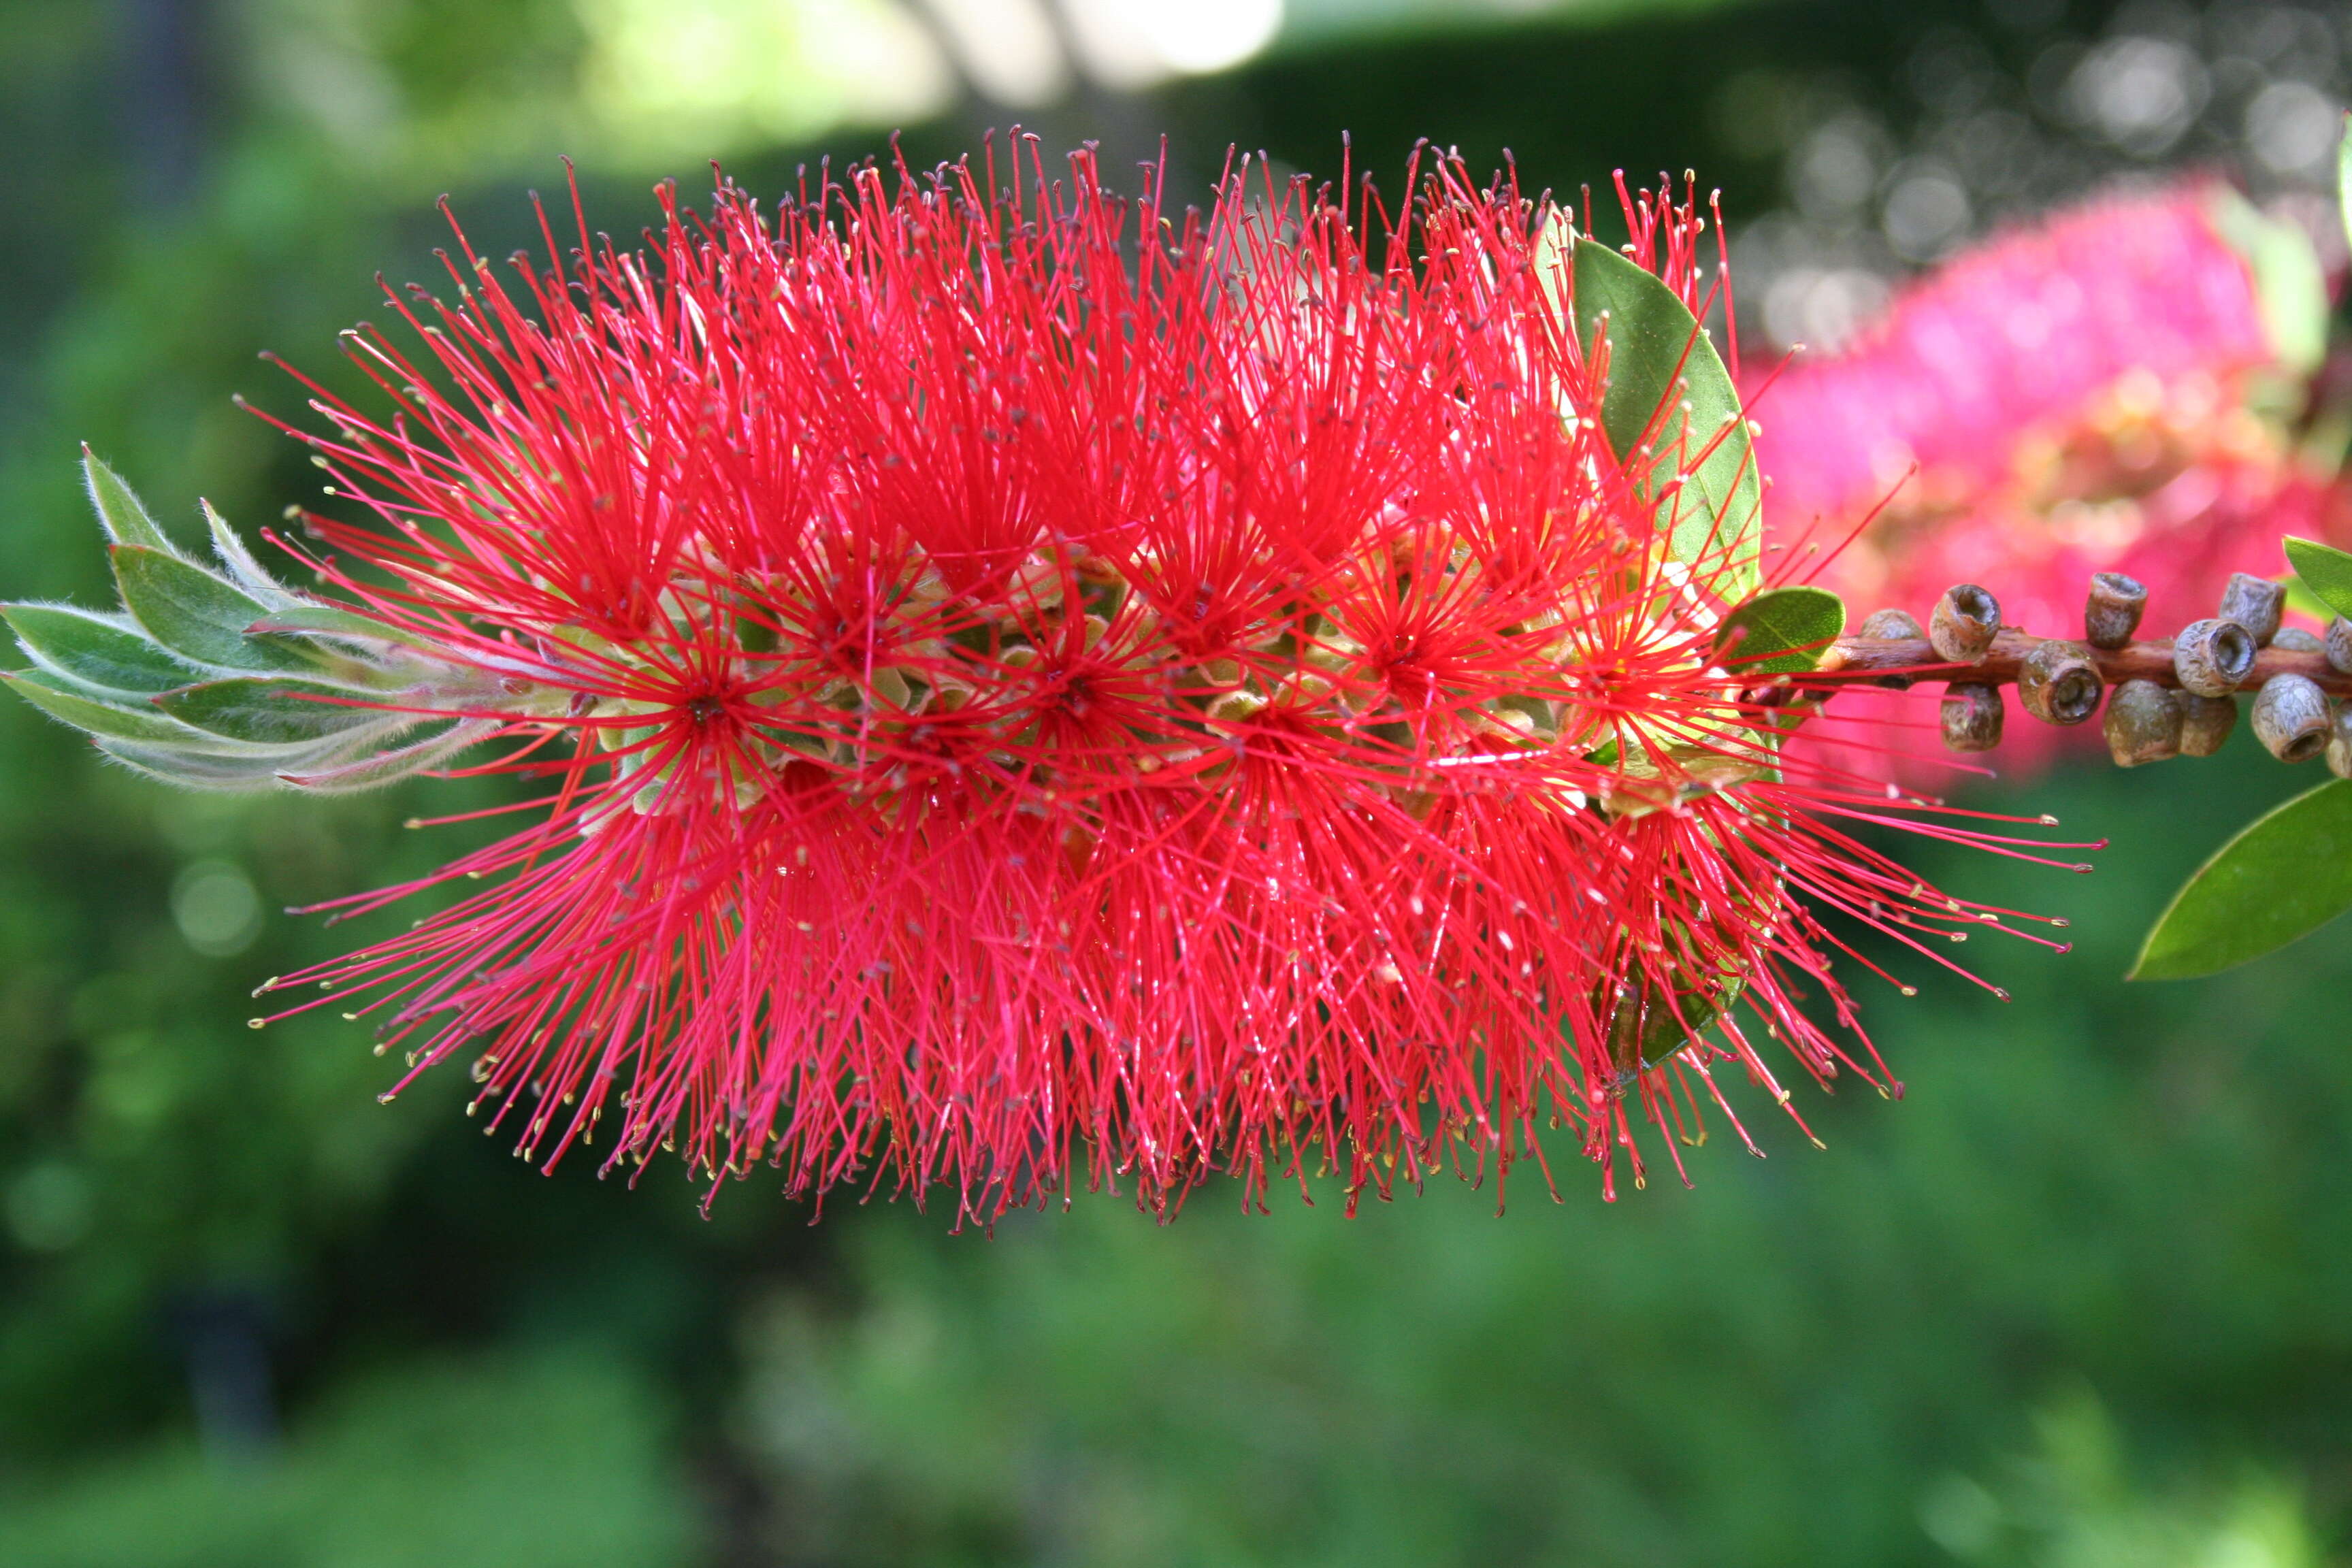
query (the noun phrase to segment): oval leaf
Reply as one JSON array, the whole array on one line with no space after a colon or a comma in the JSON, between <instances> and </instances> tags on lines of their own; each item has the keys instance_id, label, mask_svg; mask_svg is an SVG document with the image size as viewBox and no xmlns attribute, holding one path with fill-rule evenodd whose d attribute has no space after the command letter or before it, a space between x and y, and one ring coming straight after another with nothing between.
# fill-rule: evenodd
<instances>
[{"instance_id":1,"label":"oval leaf","mask_svg":"<svg viewBox=\"0 0 2352 1568\"><path fill-rule=\"evenodd\" d=\"M2284 552L2300 582L2337 615L2352 618L2352 555L2326 544L2294 536L2286 536L2283 542Z\"/></svg>"},{"instance_id":2,"label":"oval leaf","mask_svg":"<svg viewBox=\"0 0 2352 1568\"><path fill-rule=\"evenodd\" d=\"M66 605L22 605L0 606L0 618L5 618L26 653L41 665L82 685L144 697L186 685L197 673L153 642L125 618L100 615Z\"/></svg>"},{"instance_id":3,"label":"oval leaf","mask_svg":"<svg viewBox=\"0 0 2352 1568\"><path fill-rule=\"evenodd\" d=\"M2269 954L2352 908L2352 781L2339 780L2320 786L2265 814L2231 840L2189 879L2150 931L2128 979L2190 979L2214 973Z\"/></svg>"},{"instance_id":4,"label":"oval leaf","mask_svg":"<svg viewBox=\"0 0 2352 1568\"><path fill-rule=\"evenodd\" d=\"M1834 593L1807 584L1769 589L1752 597L1730 613L1717 631L1716 646L1726 667L1738 672L1792 673L1814 668L1831 644L1843 632L1846 617L1843 604Z\"/></svg>"},{"instance_id":5,"label":"oval leaf","mask_svg":"<svg viewBox=\"0 0 2352 1568\"><path fill-rule=\"evenodd\" d=\"M1752 591L1759 578L1762 491L1736 384L1697 321L1659 278L1627 257L1588 237L1578 237L1573 248L1575 324L1580 343L1592 353L1604 335L1609 344L1608 382L1602 403L1602 424L1613 451L1641 476L1643 491L1657 506L1657 522L1671 560L1699 564L1713 591L1734 600Z\"/></svg>"}]
</instances>

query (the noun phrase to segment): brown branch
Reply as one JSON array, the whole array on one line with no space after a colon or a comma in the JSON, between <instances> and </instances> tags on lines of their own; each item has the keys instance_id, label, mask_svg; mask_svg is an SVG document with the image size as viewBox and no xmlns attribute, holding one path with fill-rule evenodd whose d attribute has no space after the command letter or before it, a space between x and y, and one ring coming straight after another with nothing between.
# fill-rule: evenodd
<instances>
[{"instance_id":1,"label":"brown branch","mask_svg":"<svg viewBox=\"0 0 2352 1568\"><path fill-rule=\"evenodd\" d=\"M1942 661L1926 639L1843 637L1832 644L1816 670L1799 678L1807 686L1828 683L1850 684L1888 674L1903 674L1923 680L1998 685L2014 684L2025 656L2044 642L2074 640L2043 638L2006 627L1998 634L1986 659L1974 665ZM2112 650L2079 644L2109 688L2137 679L2177 689L2171 638L2134 642ZM2239 690L2255 690L2273 676L2290 673L2306 676L2333 696L2352 696L2352 676L2336 671L2320 651L2301 652L2273 647L2263 648Z\"/></svg>"}]
</instances>

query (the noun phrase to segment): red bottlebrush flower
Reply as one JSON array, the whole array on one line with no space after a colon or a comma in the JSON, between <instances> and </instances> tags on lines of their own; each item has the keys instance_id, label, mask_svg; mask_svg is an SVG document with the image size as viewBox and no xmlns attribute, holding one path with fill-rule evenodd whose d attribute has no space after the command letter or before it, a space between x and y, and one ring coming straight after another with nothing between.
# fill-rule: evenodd
<instances>
[{"instance_id":1,"label":"red bottlebrush flower","mask_svg":"<svg viewBox=\"0 0 2352 1568\"><path fill-rule=\"evenodd\" d=\"M1910 289L1848 349L1783 372L1759 398L1759 460L1771 479L1775 532L1838 547L1819 578L1861 608L1885 605L1924 615L1949 584L1975 579L1997 563L2005 619L2044 636L2075 635L2089 575L2116 570L2142 581L2159 616L2208 615L2232 572L2274 573L2279 533L2334 534L2341 506L2249 401L2261 385L2305 373L2315 348L2292 323L2315 320L2326 308L2318 269L2300 235L2269 223L2228 192L2200 182L2141 195L2110 195L1971 249Z\"/></svg>"},{"instance_id":2,"label":"red bottlebrush flower","mask_svg":"<svg viewBox=\"0 0 2352 1568\"><path fill-rule=\"evenodd\" d=\"M422 1070L470 1049L483 1110L547 1162L601 1135L615 1166L674 1145L714 1176L768 1160L812 1195L848 1180L955 1187L977 1215L1108 1176L1163 1207L1218 1167L1248 1184L1336 1166L1356 1192L1538 1153L1538 1119L1571 1123L1590 1156L1634 1162L1636 1119L1691 1133L1725 1061L1780 1093L1757 1047L1769 1036L1821 1079L1855 1062L1823 1024L1852 1025L1822 917L1844 914L1911 943L2000 917L1932 892L1847 829L1907 814L1881 786L1778 766L1777 722L1724 619L1757 586L1744 425L1697 416L1705 348L1685 313L1648 405L1633 405L1650 343L1562 310L1591 267L1629 319L1654 283L1504 183L1478 191L1450 163L1422 178L1402 222L1312 188L1229 181L1205 217L1114 199L1081 155L1064 184L952 166L927 181L866 170L770 216L730 185L699 219L674 203L640 255L593 242L509 283L466 251L455 304L395 302L425 353L369 331L352 341L394 412L374 416L319 393L332 433L305 437L374 522L310 519L347 606L289 604L252 626L373 660L308 709L499 726L509 769L550 781L544 819L436 877L488 882L404 935L278 984L325 987ZM1695 302L1699 216L1658 195L1630 202L1638 258Z\"/></svg>"}]
</instances>

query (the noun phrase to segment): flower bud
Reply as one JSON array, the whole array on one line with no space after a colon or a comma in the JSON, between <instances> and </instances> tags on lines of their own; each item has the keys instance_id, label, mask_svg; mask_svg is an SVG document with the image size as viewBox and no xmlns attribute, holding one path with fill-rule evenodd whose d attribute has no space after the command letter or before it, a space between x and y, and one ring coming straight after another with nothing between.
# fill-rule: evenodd
<instances>
[{"instance_id":1,"label":"flower bud","mask_svg":"<svg viewBox=\"0 0 2352 1568\"><path fill-rule=\"evenodd\" d=\"M1977 664L1986 658L2000 624L2000 610L1996 597L1983 587L1971 584L1958 584L1947 590L1932 614L1928 637L1937 658L1953 662Z\"/></svg>"},{"instance_id":2,"label":"flower bud","mask_svg":"<svg viewBox=\"0 0 2352 1568\"><path fill-rule=\"evenodd\" d=\"M2234 691L2252 670L2257 650L2253 637L2243 626L2230 620L2210 618L2190 623L2176 637L2174 660L2177 678L2182 689L2197 696L2221 697Z\"/></svg>"},{"instance_id":3,"label":"flower bud","mask_svg":"<svg viewBox=\"0 0 2352 1568\"><path fill-rule=\"evenodd\" d=\"M2221 598L2218 618L2235 622L2248 630L2257 647L2267 646L2279 629L2285 592L2283 583L2241 572L2231 574Z\"/></svg>"},{"instance_id":4,"label":"flower bud","mask_svg":"<svg viewBox=\"0 0 2352 1568\"><path fill-rule=\"evenodd\" d=\"M2307 677L2282 673L2264 681L2252 705L2252 724L2257 739L2280 761L2291 763L2305 762L2319 754L2327 745L2332 724L2331 708L2322 689Z\"/></svg>"},{"instance_id":5,"label":"flower bud","mask_svg":"<svg viewBox=\"0 0 2352 1568\"><path fill-rule=\"evenodd\" d=\"M2352 704L2338 707L2335 715L2326 752L2326 760L2330 772L2339 778L2352 777Z\"/></svg>"},{"instance_id":6,"label":"flower bud","mask_svg":"<svg viewBox=\"0 0 2352 1568\"><path fill-rule=\"evenodd\" d=\"M2237 719L2237 702L2231 696L2209 697L2184 692L2181 698L2183 719L2180 751L2183 755L2200 757L2215 754L2225 742Z\"/></svg>"},{"instance_id":7,"label":"flower bud","mask_svg":"<svg viewBox=\"0 0 2352 1568\"><path fill-rule=\"evenodd\" d=\"M2118 686L2107 704L2102 730L2116 764L2126 767L2172 758L2180 751L2185 716L2180 695L2153 681L2134 679Z\"/></svg>"},{"instance_id":8,"label":"flower bud","mask_svg":"<svg viewBox=\"0 0 2352 1568\"><path fill-rule=\"evenodd\" d=\"M2324 647L2329 667L2339 673L2352 674L2352 623L2340 616L2332 618L2325 635Z\"/></svg>"},{"instance_id":9,"label":"flower bud","mask_svg":"<svg viewBox=\"0 0 2352 1568\"><path fill-rule=\"evenodd\" d=\"M1958 682L1948 685L1940 706L1942 738L1947 748L1955 752L1970 752L1992 750L2001 740L2004 714L2000 690L1996 686Z\"/></svg>"},{"instance_id":10,"label":"flower bud","mask_svg":"<svg viewBox=\"0 0 2352 1568\"><path fill-rule=\"evenodd\" d=\"M1926 635L1916 617L1906 611L1897 608L1884 608L1872 613L1857 627L1857 635L1862 637L1889 640L1921 640ZM1909 689L1913 678L1900 675L1876 677L1873 683L1878 686L1897 690Z\"/></svg>"},{"instance_id":11,"label":"flower bud","mask_svg":"<svg viewBox=\"0 0 2352 1568\"><path fill-rule=\"evenodd\" d=\"M2143 584L2121 573L2103 572L2092 575L2084 616L2086 639L2095 648L2120 648L2129 642L2139 624L2147 595Z\"/></svg>"},{"instance_id":12,"label":"flower bud","mask_svg":"<svg viewBox=\"0 0 2352 1568\"><path fill-rule=\"evenodd\" d=\"M2324 646L2320 637L2301 628L2289 627L2279 630L2272 638L2270 646L2274 648L2299 653L2316 653L2322 651Z\"/></svg>"},{"instance_id":13,"label":"flower bud","mask_svg":"<svg viewBox=\"0 0 2352 1568\"><path fill-rule=\"evenodd\" d=\"M2069 726L2085 721L2098 710L2104 684L2085 646L2053 639L2036 646L2021 663L2018 679L2020 702L2034 719L2055 725Z\"/></svg>"}]
</instances>

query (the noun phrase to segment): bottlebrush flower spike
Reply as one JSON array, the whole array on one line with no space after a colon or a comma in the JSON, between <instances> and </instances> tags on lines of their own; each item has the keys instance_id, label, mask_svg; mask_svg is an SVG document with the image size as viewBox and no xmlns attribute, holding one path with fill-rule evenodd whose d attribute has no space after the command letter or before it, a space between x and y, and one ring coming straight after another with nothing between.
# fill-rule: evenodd
<instances>
[{"instance_id":1,"label":"bottlebrush flower spike","mask_svg":"<svg viewBox=\"0 0 2352 1568\"><path fill-rule=\"evenodd\" d=\"M394 301L425 353L369 331L350 339L390 413L316 396L331 431L304 436L373 522L308 518L322 571L380 637L473 682L460 700L370 695L367 710L497 727L506 769L548 782L544 820L420 883L343 901L355 913L460 877L488 883L393 941L279 983L374 1021L416 1072L470 1049L483 1111L537 1159L606 1137L608 1169L675 1145L713 1178L769 1160L807 1194L847 1182L954 1185L973 1215L1122 1175L1161 1210L1216 1167L1248 1184L1335 1166L1354 1195L1446 1167L1505 1170L1560 1120L1611 1172L1643 1118L1694 1138L1726 1061L1785 1100L1757 1048L1775 1038L1818 1079L1870 1057L1814 1021L1854 1022L1828 966L1825 916L1848 915L1919 950L2000 916L1934 893L1847 828L1913 815L1877 785L1781 766L1775 742L1836 607L1756 596L1756 479L1731 383L1693 321L1700 215L1662 195L1629 200L1640 263L1575 234L1549 206L1437 164L1399 222L1349 196L1232 177L1205 217L1108 196L1086 154L1055 184L1034 156L1002 187L993 164L918 179L865 169L770 216L730 185L697 218L669 194L643 254L593 241L507 280L465 250L454 303ZM340 646L341 623L310 622L304 648Z\"/></svg>"},{"instance_id":2,"label":"bottlebrush flower spike","mask_svg":"<svg viewBox=\"0 0 2352 1568\"><path fill-rule=\"evenodd\" d=\"M1772 481L1776 532L1842 546L1820 579L1861 605L1922 605L1996 561L2011 623L2060 636L2078 618L2082 582L2099 570L2138 578L2165 614L2211 603L2232 571L2272 571L2280 531L2331 534L2341 505L2248 401L2262 377L2299 376L2313 368L2327 305L2317 266L2302 234L2263 218L2225 189L2193 183L2151 194L2106 196L1967 252L1908 290L1849 349L1787 370L1760 398L1759 458Z\"/></svg>"}]
</instances>

